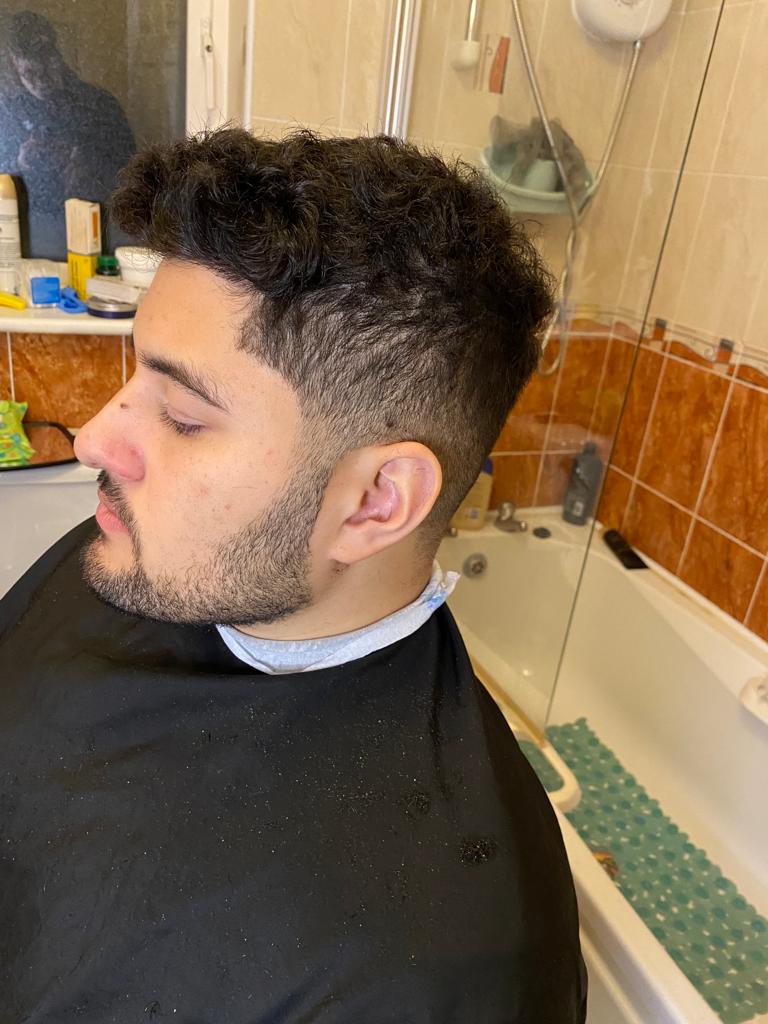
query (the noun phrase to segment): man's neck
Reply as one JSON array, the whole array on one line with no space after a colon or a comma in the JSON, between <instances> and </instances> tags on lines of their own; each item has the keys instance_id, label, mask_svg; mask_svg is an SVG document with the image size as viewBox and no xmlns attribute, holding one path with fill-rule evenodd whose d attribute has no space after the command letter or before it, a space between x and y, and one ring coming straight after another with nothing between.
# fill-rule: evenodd
<instances>
[{"instance_id":1,"label":"man's neck","mask_svg":"<svg viewBox=\"0 0 768 1024\"><path fill-rule=\"evenodd\" d=\"M256 623L252 625L238 627L240 631L254 637L270 640L306 640L338 635L360 629L382 619L406 606L418 598L429 582L432 569L431 563L416 570L413 565L399 565L392 559L388 564L374 557L349 566L319 590L319 596L311 605L278 622L268 624Z\"/></svg>"}]
</instances>

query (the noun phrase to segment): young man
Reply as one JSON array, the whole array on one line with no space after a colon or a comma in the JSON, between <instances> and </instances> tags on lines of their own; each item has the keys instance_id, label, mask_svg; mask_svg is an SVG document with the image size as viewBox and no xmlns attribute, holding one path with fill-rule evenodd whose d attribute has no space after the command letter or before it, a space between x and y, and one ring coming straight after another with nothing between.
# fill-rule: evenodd
<instances>
[{"instance_id":1,"label":"young man","mask_svg":"<svg viewBox=\"0 0 768 1024\"><path fill-rule=\"evenodd\" d=\"M135 321L136 373L77 437L77 457L101 471L97 514L51 548L0 605L0 1020L129 1024L160 1017L183 1024L583 1024L587 994L573 885L554 812L502 716L475 676L445 599L456 581L432 560L450 517L471 484L537 359L536 331L550 308L549 279L531 246L478 175L387 138L322 140L305 131L275 143L229 129L135 156L123 176L113 210L123 228L166 256Z\"/></svg>"}]
</instances>

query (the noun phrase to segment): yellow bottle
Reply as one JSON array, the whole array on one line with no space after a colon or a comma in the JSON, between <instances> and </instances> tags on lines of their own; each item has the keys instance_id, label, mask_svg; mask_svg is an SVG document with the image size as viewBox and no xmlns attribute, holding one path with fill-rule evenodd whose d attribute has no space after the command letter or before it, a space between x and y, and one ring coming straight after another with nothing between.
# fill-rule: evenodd
<instances>
[{"instance_id":1,"label":"yellow bottle","mask_svg":"<svg viewBox=\"0 0 768 1024\"><path fill-rule=\"evenodd\" d=\"M493 481L493 463L489 457L485 462L481 472L451 519L450 525L459 529L480 529L484 524L486 515L489 508Z\"/></svg>"}]
</instances>

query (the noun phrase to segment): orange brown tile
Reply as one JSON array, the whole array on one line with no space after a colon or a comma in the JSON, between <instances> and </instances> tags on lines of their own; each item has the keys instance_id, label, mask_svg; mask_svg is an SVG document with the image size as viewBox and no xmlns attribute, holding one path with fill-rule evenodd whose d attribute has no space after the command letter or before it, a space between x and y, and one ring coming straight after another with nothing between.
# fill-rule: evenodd
<instances>
[{"instance_id":1,"label":"orange brown tile","mask_svg":"<svg viewBox=\"0 0 768 1024\"><path fill-rule=\"evenodd\" d=\"M554 403L553 418L548 448L569 449L580 446L588 434L609 339L605 337L595 338L569 338L561 370L561 383Z\"/></svg>"},{"instance_id":2,"label":"orange brown tile","mask_svg":"<svg viewBox=\"0 0 768 1024\"><path fill-rule=\"evenodd\" d=\"M610 446L616 430L626 393L635 354L635 345L615 338L611 340L590 426L590 437L602 440Z\"/></svg>"},{"instance_id":3,"label":"orange brown tile","mask_svg":"<svg viewBox=\"0 0 768 1024\"><path fill-rule=\"evenodd\" d=\"M750 629L768 642L768 572L764 572L748 617L745 624Z\"/></svg>"},{"instance_id":4,"label":"orange brown tile","mask_svg":"<svg viewBox=\"0 0 768 1024\"><path fill-rule=\"evenodd\" d=\"M691 364L666 359L660 382L656 404L648 427L640 465L637 471L638 479L687 508L694 508L729 386L728 379L705 371Z\"/></svg>"},{"instance_id":5,"label":"orange brown tile","mask_svg":"<svg viewBox=\"0 0 768 1024\"><path fill-rule=\"evenodd\" d=\"M576 453L567 453L547 454L543 456L542 469L535 501L537 506L563 505L564 500Z\"/></svg>"},{"instance_id":6,"label":"orange brown tile","mask_svg":"<svg viewBox=\"0 0 768 1024\"><path fill-rule=\"evenodd\" d=\"M759 368L745 363L736 366L735 373L736 378L762 388L768 389L768 375Z\"/></svg>"},{"instance_id":7,"label":"orange brown tile","mask_svg":"<svg viewBox=\"0 0 768 1024\"><path fill-rule=\"evenodd\" d=\"M10 377L8 355L8 335L4 332L0 332L0 399L11 399Z\"/></svg>"},{"instance_id":8,"label":"orange brown tile","mask_svg":"<svg viewBox=\"0 0 768 1024\"><path fill-rule=\"evenodd\" d=\"M122 385L121 338L113 336L21 334L11 334L17 400L29 402L29 419L57 420L67 426L81 426L97 412Z\"/></svg>"},{"instance_id":9,"label":"orange brown tile","mask_svg":"<svg viewBox=\"0 0 768 1024\"><path fill-rule=\"evenodd\" d=\"M598 507L597 518L608 528L621 530L625 511L631 488L631 480L614 469L609 467L606 474Z\"/></svg>"},{"instance_id":10,"label":"orange brown tile","mask_svg":"<svg viewBox=\"0 0 768 1024\"><path fill-rule=\"evenodd\" d=\"M676 572L689 530L692 516L637 484L624 518L623 533L630 543L669 571Z\"/></svg>"},{"instance_id":11,"label":"orange brown tile","mask_svg":"<svg viewBox=\"0 0 768 1024\"><path fill-rule=\"evenodd\" d=\"M645 349L640 349L629 384L629 393L621 417L616 442L612 454L611 461L619 468L630 474L634 474L662 364L663 357L658 353Z\"/></svg>"},{"instance_id":12,"label":"orange brown tile","mask_svg":"<svg viewBox=\"0 0 768 1024\"><path fill-rule=\"evenodd\" d=\"M493 457L493 486L490 504L490 508L497 508L502 501L511 501L520 506L530 506L533 502L539 463L541 456L526 454L522 455L501 455Z\"/></svg>"},{"instance_id":13,"label":"orange brown tile","mask_svg":"<svg viewBox=\"0 0 768 1024\"><path fill-rule=\"evenodd\" d=\"M741 540L762 552L768 551L768 393L734 382L730 400L723 421L700 511L702 517Z\"/></svg>"},{"instance_id":14,"label":"orange brown tile","mask_svg":"<svg viewBox=\"0 0 768 1024\"><path fill-rule=\"evenodd\" d=\"M738 621L743 621L755 589L763 562L762 558L743 547L734 540L714 530L702 522L696 522L684 561L679 574L681 579Z\"/></svg>"},{"instance_id":15,"label":"orange brown tile","mask_svg":"<svg viewBox=\"0 0 768 1024\"><path fill-rule=\"evenodd\" d=\"M36 452L30 462L35 465L74 459L74 451L71 443L62 433L55 428L47 427L33 427L25 425L25 431L32 446Z\"/></svg>"}]
</instances>

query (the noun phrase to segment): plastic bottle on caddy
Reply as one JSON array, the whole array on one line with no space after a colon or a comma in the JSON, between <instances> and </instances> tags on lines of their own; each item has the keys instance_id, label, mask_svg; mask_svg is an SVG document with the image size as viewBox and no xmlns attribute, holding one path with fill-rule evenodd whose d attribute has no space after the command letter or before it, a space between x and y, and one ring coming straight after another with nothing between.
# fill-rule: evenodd
<instances>
[{"instance_id":1,"label":"plastic bottle on caddy","mask_svg":"<svg viewBox=\"0 0 768 1024\"><path fill-rule=\"evenodd\" d=\"M487 511L489 507L493 481L493 462L491 458L487 458L481 472L451 519L450 525L459 529L480 529L484 524Z\"/></svg>"},{"instance_id":2,"label":"plastic bottle on caddy","mask_svg":"<svg viewBox=\"0 0 768 1024\"><path fill-rule=\"evenodd\" d=\"M597 452L597 445L593 442L587 442L580 453L575 457L563 506L562 517L568 522L578 525L583 525L592 513L599 490L603 472L603 463Z\"/></svg>"},{"instance_id":3,"label":"plastic bottle on caddy","mask_svg":"<svg viewBox=\"0 0 768 1024\"><path fill-rule=\"evenodd\" d=\"M21 255L18 206L16 187L10 174L0 174L0 291L14 293L18 292L18 268Z\"/></svg>"}]
</instances>

